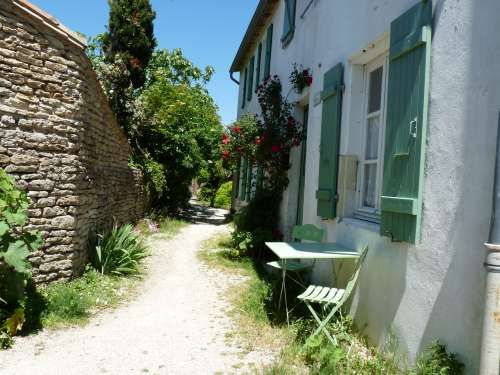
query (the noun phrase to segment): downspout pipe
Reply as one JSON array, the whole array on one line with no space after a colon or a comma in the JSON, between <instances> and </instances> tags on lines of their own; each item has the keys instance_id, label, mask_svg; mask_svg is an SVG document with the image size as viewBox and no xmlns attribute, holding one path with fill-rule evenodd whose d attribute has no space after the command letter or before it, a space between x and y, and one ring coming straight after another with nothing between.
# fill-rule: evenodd
<instances>
[{"instance_id":1,"label":"downspout pipe","mask_svg":"<svg viewBox=\"0 0 500 375\"><path fill-rule=\"evenodd\" d=\"M240 82L234 78L233 74L235 73L232 71L230 73L230 79L238 85L240 84Z\"/></svg>"},{"instance_id":2,"label":"downspout pipe","mask_svg":"<svg viewBox=\"0 0 500 375\"><path fill-rule=\"evenodd\" d=\"M486 259L484 265L486 272L486 282L484 312L483 326L481 348L480 371L480 375L500 375L500 117L497 138L497 142L494 183L492 214L489 240L485 245L487 249Z\"/></svg>"},{"instance_id":3,"label":"downspout pipe","mask_svg":"<svg viewBox=\"0 0 500 375\"><path fill-rule=\"evenodd\" d=\"M230 212L231 216L234 214L236 207L235 207L238 191L236 187L239 182L239 166L235 172L233 172L233 179L232 177L233 182L233 186L231 200L231 208ZM232 71L230 71L230 79L238 85L240 85L239 81L235 79L233 75L235 73Z\"/></svg>"}]
</instances>

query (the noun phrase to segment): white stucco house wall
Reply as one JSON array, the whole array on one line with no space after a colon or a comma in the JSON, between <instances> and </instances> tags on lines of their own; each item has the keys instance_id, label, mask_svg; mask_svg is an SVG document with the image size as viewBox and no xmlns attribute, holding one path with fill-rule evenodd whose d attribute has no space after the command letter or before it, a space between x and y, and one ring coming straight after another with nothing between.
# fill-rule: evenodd
<instances>
[{"instance_id":1,"label":"white stucco house wall","mask_svg":"<svg viewBox=\"0 0 500 375\"><path fill-rule=\"evenodd\" d=\"M303 222L314 224L327 230L327 239L358 249L368 244L369 250L351 306L351 313L358 325L374 344L383 345L391 333L398 337L400 348L412 360L434 340L439 339L453 352L457 352L471 374L478 373L484 298L485 271L482 266L490 223L496 139L500 105L500 0L364 0L348 1L326 0L261 0L233 63L231 73L239 73L240 91L237 114L260 113L256 95L250 99L244 89L245 71L262 44L260 78L253 73L254 81L264 78L266 60L269 73L280 77L285 93L290 90L289 76L294 62L312 70L313 84L300 95L292 93L288 100L297 103L296 117L308 124L302 209L298 210L301 146L293 150L290 184L282 202L281 225L287 234L295 224L299 210ZM339 64L343 69L343 78L337 175L335 181L334 214L320 214L318 198L321 157L319 146L330 147L321 137L326 103L324 76ZM387 162L415 149L422 151L412 167L418 168L412 199L386 196L391 188L383 185L398 172L388 171ZM400 80L408 79L403 68L397 68L398 54L411 54L415 60L417 51L425 55L416 69L424 69L412 77L419 80L418 93L407 99L408 91L402 88L398 97L394 93ZM412 106L405 100L418 101L416 114L407 119L408 136L404 141L391 139L391 116L397 116L397 106ZM391 31L391 24L416 7L431 8L432 14L427 23L423 14L404 20L413 33L396 37L398 25ZM392 226L397 227L402 214L411 222L403 234L380 228L388 223L383 210L392 210ZM332 264L318 261L313 277L318 281L328 281ZM286 6L294 3L295 9L287 16ZM286 17L292 17L292 27L284 24ZM265 52L269 44L271 53L268 61ZM292 32L283 40L283 30ZM408 150L404 146L405 141L412 142ZM387 153L391 143L399 142Z\"/></svg>"}]
</instances>

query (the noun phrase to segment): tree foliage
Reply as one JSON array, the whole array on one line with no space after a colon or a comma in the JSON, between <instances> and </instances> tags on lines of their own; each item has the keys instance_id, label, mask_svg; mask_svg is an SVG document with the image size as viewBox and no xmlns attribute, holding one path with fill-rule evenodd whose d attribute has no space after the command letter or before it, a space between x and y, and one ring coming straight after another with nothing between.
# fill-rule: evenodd
<instances>
[{"instance_id":1,"label":"tree foliage","mask_svg":"<svg viewBox=\"0 0 500 375\"><path fill-rule=\"evenodd\" d=\"M139 88L144 84L145 78L145 70L156 46L156 41L154 37L154 27L153 22L156 16L150 4L149 0L109 0L110 9L108 31L102 35L102 44L105 58L108 63L112 63L116 61L116 56L120 56L125 64L126 68L130 74L130 80L135 89Z\"/></svg>"},{"instance_id":2,"label":"tree foliage","mask_svg":"<svg viewBox=\"0 0 500 375\"><path fill-rule=\"evenodd\" d=\"M205 178L204 185L212 185L214 195L221 182L228 178L222 167L219 143L222 131L218 110L206 87L214 72L213 67L199 68L185 57L180 49L153 51L156 44L153 33L153 22L155 15L148 0L111 0L108 32L91 40L88 53L102 85L119 123L125 131L133 150L131 164L143 171L153 205L158 208L175 209L186 204L190 196L189 188L192 180L200 174Z\"/></svg>"},{"instance_id":3,"label":"tree foliage","mask_svg":"<svg viewBox=\"0 0 500 375\"><path fill-rule=\"evenodd\" d=\"M187 202L190 196L189 188L192 180L203 170L207 170L213 175L219 173L217 166L220 162L219 142L222 132L222 127L217 111L217 107L205 88L205 84L211 76L213 70L209 67L202 71L184 57L179 49L172 52L165 50L155 53L147 72L148 82L137 100L137 146L144 151L143 155L160 165L166 183L154 185L154 204L172 209Z\"/></svg>"}]
</instances>

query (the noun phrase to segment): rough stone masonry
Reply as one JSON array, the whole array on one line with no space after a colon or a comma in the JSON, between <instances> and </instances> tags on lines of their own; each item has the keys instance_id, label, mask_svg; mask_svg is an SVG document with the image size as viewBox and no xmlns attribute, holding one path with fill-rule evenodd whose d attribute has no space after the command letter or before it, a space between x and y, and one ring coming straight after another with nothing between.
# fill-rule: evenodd
<instances>
[{"instance_id":1,"label":"rough stone masonry","mask_svg":"<svg viewBox=\"0 0 500 375\"><path fill-rule=\"evenodd\" d=\"M51 17L24 0L0 0L0 166L16 179L18 186L27 191L31 201L29 212L29 230L39 230L44 236L44 247L31 258L36 282L48 282L59 279L68 279L81 273L88 258L88 243L90 236L113 225L135 220L143 214L145 202L140 172L128 167L129 146L126 138L117 124L85 52L85 45L79 36L66 29Z\"/></svg>"}]
</instances>

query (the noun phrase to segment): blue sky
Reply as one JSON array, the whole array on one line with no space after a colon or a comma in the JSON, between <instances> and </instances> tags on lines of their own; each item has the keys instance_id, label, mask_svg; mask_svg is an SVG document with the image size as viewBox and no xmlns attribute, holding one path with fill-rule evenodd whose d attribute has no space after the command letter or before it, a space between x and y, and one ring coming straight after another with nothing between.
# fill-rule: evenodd
<instances>
[{"instance_id":1,"label":"blue sky","mask_svg":"<svg viewBox=\"0 0 500 375\"><path fill-rule=\"evenodd\" d=\"M155 33L158 43L158 47L170 49L181 48L185 56L201 67L211 65L215 68L216 73L208 88L218 105L223 122L227 124L231 122L236 118L237 101L237 85L229 79L228 70L259 0L151 0L152 4L157 14L155 25ZM108 0L29 0L34 4L51 14L66 26L73 30L89 36L93 36L104 31L108 18Z\"/></svg>"}]
</instances>

